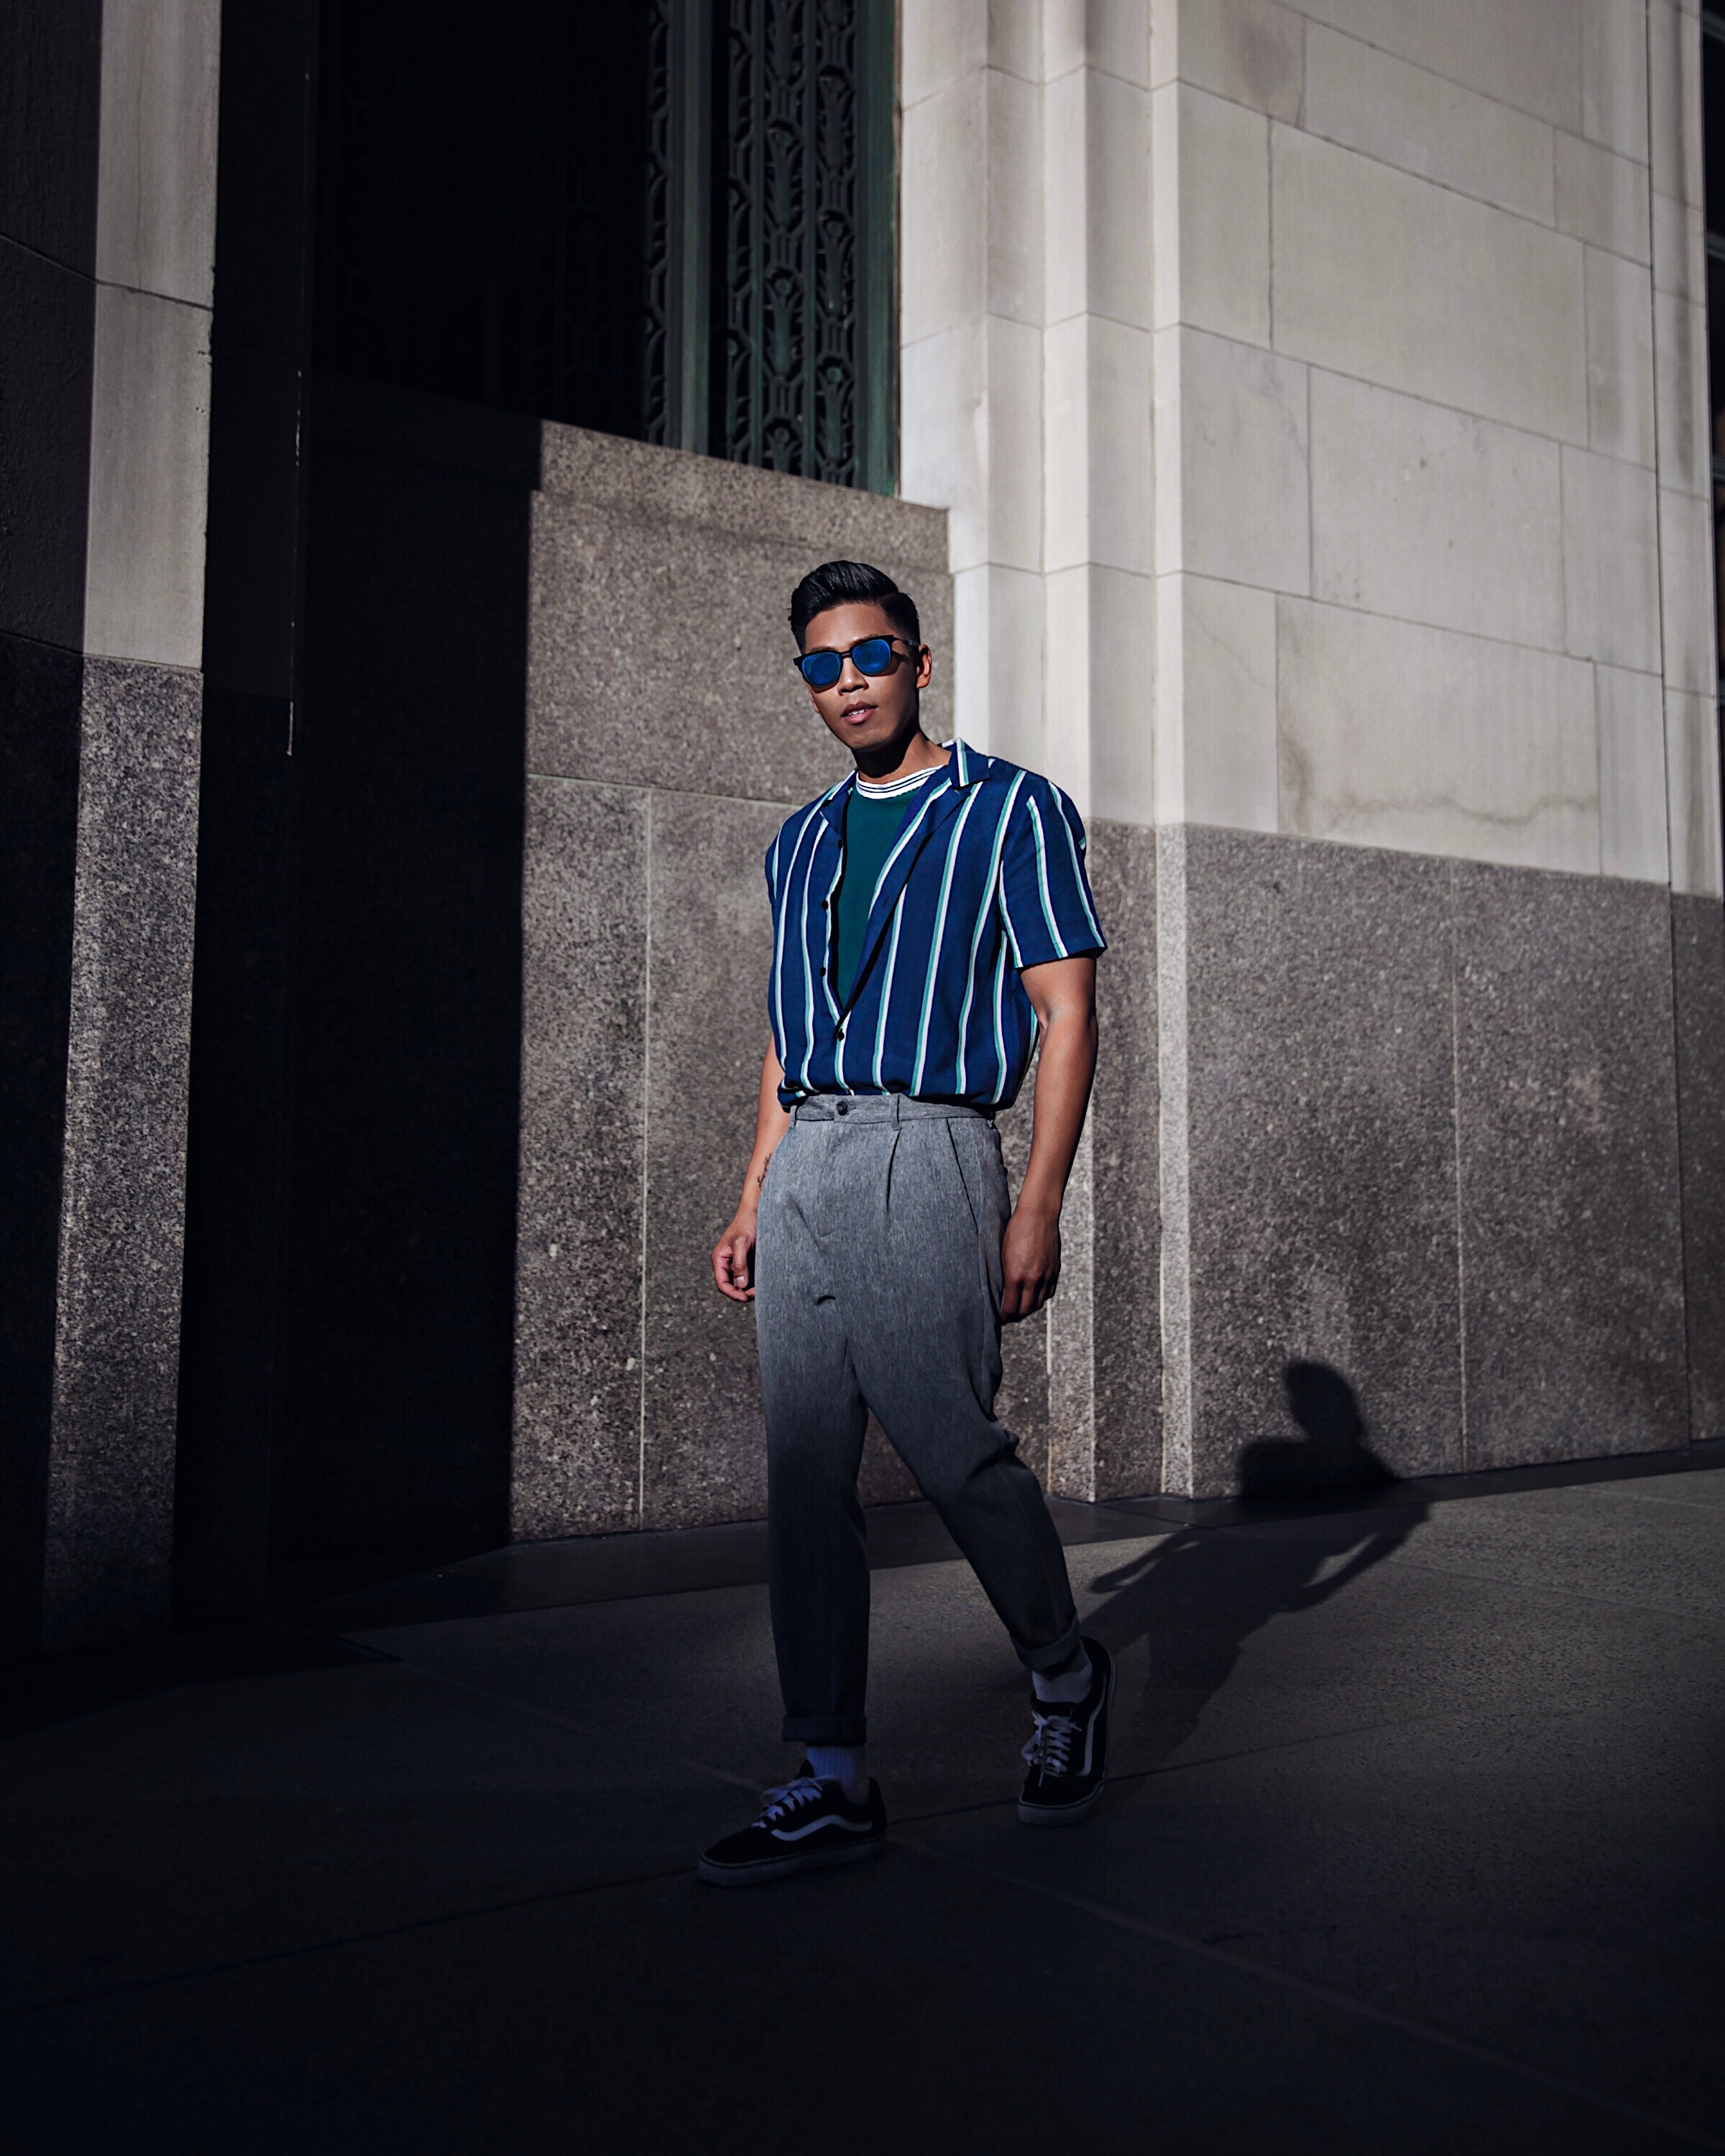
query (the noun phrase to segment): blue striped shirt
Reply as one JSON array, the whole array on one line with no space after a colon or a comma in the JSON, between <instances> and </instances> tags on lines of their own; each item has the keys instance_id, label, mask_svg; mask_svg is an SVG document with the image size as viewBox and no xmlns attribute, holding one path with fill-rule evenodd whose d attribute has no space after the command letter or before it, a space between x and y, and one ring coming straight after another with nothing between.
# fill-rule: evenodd
<instances>
[{"instance_id":1,"label":"blue striped shirt","mask_svg":"<svg viewBox=\"0 0 1725 2156\"><path fill-rule=\"evenodd\" d=\"M811 1093L900 1093L986 1107L1010 1104L1020 1087L1034 1045L1037 1022L1019 974L1024 968L1106 948L1084 870L1084 826L1069 797L1045 778L954 742L947 767L929 779L877 879L851 994L841 1002L833 980L833 905L841 872L844 814L851 776L787 819L765 859L775 938L768 999L773 1041L785 1075L779 1098L788 1106Z\"/></svg>"}]
</instances>

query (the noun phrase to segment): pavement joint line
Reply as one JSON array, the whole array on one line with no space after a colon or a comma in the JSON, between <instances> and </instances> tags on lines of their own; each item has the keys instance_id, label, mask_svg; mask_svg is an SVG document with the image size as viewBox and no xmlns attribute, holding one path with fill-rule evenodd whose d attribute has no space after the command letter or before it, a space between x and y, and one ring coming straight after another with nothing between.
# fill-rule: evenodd
<instances>
[{"instance_id":1,"label":"pavement joint line","mask_svg":"<svg viewBox=\"0 0 1725 2156\"><path fill-rule=\"evenodd\" d=\"M1301 1995L1317 2003L1481 2063L1593 2108L1666 2134L1688 2145L1712 2151L1725 2150L1725 2140L1579 2084L1435 2025L1425 2024L1218 1946L1211 1945L1063 1889L1008 1872L913 1839L895 1835L896 1845L920 1856L1068 1907L1097 1921Z\"/></svg>"},{"instance_id":2,"label":"pavement joint line","mask_svg":"<svg viewBox=\"0 0 1725 2156\"><path fill-rule=\"evenodd\" d=\"M439 1912L356 1933L343 1933L216 1962L195 1964L110 1985L0 2007L0 2022L20 2020L43 2013L96 2005L168 1986L276 1964L435 1929L439 1927L495 1916L609 1891L634 1888L695 1876L692 1864L615 1879L605 1879Z\"/></svg>"}]
</instances>

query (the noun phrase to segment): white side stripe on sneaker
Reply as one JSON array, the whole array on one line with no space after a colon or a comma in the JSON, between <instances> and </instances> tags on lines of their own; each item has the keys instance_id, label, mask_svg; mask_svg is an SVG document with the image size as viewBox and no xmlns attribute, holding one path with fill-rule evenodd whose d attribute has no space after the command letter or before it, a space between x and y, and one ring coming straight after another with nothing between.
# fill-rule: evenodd
<instances>
[{"instance_id":1,"label":"white side stripe on sneaker","mask_svg":"<svg viewBox=\"0 0 1725 2156\"><path fill-rule=\"evenodd\" d=\"M872 1821L867 1818L859 1820L850 1820L837 1815L830 1815L824 1818L808 1822L794 1830L776 1827L772 1830L774 1839L785 1843L795 1842L825 1828L835 1826L854 1833L865 1835L871 1831Z\"/></svg>"}]
</instances>

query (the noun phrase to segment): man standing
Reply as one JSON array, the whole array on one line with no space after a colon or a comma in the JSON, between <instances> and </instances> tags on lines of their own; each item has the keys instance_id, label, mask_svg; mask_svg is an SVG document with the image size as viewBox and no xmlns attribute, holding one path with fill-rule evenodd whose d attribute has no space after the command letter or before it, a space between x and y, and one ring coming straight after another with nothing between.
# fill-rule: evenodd
<instances>
[{"instance_id":1,"label":"man standing","mask_svg":"<svg viewBox=\"0 0 1725 2156\"><path fill-rule=\"evenodd\" d=\"M1000 1378L999 1327L1042 1309L1059 1279L1060 1207L1087 1106L1096 1062L1095 955L1105 947L1084 872L1084 829L1072 803L1047 780L955 742L941 748L921 730L918 699L932 667L912 601L878 569L839 561L813 571L793 593L790 622L814 711L854 756L856 771L785 822L766 860L775 944L756 1138L738 1209L711 1255L715 1283L732 1301L755 1301L768 1447L771 1602L787 1738L808 1753L795 1779L768 1793L757 1820L704 1853L700 1875L715 1884L747 1884L882 1852L885 1807L865 1765L869 1590L865 1522L855 1483L870 1408L971 1563L1031 1677L1035 1700L1018 1813L1028 1825L1070 1824L1094 1809L1106 1779L1112 1661L1099 1641L1081 1636L1060 1544L1035 1479L993 1411ZM1010 1209L994 1114L1018 1093L1040 1028L1031 1153L1016 1207Z\"/></svg>"}]
</instances>

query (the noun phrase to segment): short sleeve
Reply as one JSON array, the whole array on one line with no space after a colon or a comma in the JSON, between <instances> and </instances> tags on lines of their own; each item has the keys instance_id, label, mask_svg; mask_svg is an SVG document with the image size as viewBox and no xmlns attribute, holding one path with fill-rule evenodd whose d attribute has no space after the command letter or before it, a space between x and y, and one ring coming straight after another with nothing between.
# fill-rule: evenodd
<instances>
[{"instance_id":1,"label":"short sleeve","mask_svg":"<svg viewBox=\"0 0 1725 2156\"><path fill-rule=\"evenodd\" d=\"M1019 970L1059 958L1102 951L1106 947L1084 865L1086 839L1081 819L1070 798L1048 781L1027 774L1009 814L1001 863L999 901L1014 961Z\"/></svg>"},{"instance_id":2,"label":"short sleeve","mask_svg":"<svg viewBox=\"0 0 1725 2156\"><path fill-rule=\"evenodd\" d=\"M777 876L779 848L779 839L775 837L774 842L768 850L764 858L764 870L770 907L776 914L777 902Z\"/></svg>"}]
</instances>

